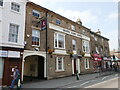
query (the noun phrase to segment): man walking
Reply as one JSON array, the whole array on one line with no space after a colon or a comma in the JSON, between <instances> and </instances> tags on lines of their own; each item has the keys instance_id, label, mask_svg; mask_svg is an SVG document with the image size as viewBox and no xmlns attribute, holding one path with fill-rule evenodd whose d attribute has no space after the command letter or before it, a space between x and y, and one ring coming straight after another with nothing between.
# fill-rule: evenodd
<instances>
[{"instance_id":1,"label":"man walking","mask_svg":"<svg viewBox=\"0 0 120 90\"><path fill-rule=\"evenodd\" d=\"M12 80L10 88L14 88L14 84L19 82L18 81L19 78L18 78L20 74L18 69L15 67L14 66L14 71L12 76L13 78L13 80Z\"/></svg>"}]
</instances>

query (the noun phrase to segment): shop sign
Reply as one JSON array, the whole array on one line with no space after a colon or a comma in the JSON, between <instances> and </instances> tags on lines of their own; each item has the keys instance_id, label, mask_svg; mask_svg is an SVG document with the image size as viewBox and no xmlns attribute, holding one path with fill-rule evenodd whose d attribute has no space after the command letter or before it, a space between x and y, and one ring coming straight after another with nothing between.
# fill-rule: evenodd
<instances>
[{"instance_id":1,"label":"shop sign","mask_svg":"<svg viewBox=\"0 0 120 90\"><path fill-rule=\"evenodd\" d=\"M8 52L4 50L0 50L0 57L7 57L8 56Z\"/></svg>"},{"instance_id":2,"label":"shop sign","mask_svg":"<svg viewBox=\"0 0 120 90\"><path fill-rule=\"evenodd\" d=\"M18 51L8 51L8 57L15 58L20 58L20 52Z\"/></svg>"}]
</instances>

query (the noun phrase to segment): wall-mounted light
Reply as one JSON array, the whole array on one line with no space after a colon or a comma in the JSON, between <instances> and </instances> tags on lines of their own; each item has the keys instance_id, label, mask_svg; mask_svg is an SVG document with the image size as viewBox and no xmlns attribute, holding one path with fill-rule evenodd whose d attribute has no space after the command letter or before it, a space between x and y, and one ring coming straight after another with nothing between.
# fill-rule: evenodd
<instances>
[{"instance_id":1,"label":"wall-mounted light","mask_svg":"<svg viewBox=\"0 0 120 90\"><path fill-rule=\"evenodd\" d=\"M28 33L27 35L28 39L30 36Z\"/></svg>"}]
</instances>

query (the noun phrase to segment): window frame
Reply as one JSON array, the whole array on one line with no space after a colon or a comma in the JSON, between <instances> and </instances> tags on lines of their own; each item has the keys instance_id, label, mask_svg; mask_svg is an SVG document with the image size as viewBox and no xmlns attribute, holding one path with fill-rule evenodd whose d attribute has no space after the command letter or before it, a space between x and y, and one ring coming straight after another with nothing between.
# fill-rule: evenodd
<instances>
[{"instance_id":1,"label":"window frame","mask_svg":"<svg viewBox=\"0 0 120 90\"><path fill-rule=\"evenodd\" d=\"M90 62L88 58L85 58L84 61L84 65L85 69L90 69Z\"/></svg>"},{"instance_id":2,"label":"window frame","mask_svg":"<svg viewBox=\"0 0 120 90\"><path fill-rule=\"evenodd\" d=\"M32 16L39 18L41 17L41 15L39 11L38 10L34 10L34 8L32 11ZM33 13L35 13L39 15L40 16L35 16Z\"/></svg>"},{"instance_id":3,"label":"window frame","mask_svg":"<svg viewBox=\"0 0 120 90\"><path fill-rule=\"evenodd\" d=\"M20 4L19 4L15 2L11 2L11 6L11 10L15 12L20 13L20 12L21 7ZM16 8L15 7L13 8L12 9L13 5L12 4L19 6L19 8L18 9L19 11L15 10Z\"/></svg>"},{"instance_id":4,"label":"window frame","mask_svg":"<svg viewBox=\"0 0 120 90\"><path fill-rule=\"evenodd\" d=\"M55 22L57 25L61 25L61 20L57 18L56 18ZM59 21L59 23L56 22Z\"/></svg>"},{"instance_id":5,"label":"window frame","mask_svg":"<svg viewBox=\"0 0 120 90\"><path fill-rule=\"evenodd\" d=\"M71 29L74 30L76 30L75 25L71 25Z\"/></svg>"},{"instance_id":6,"label":"window frame","mask_svg":"<svg viewBox=\"0 0 120 90\"><path fill-rule=\"evenodd\" d=\"M60 57L56 57L56 70L57 72L61 71L65 71L64 62L64 57ZM62 62L61 60L61 67L63 68L59 69L59 58L61 58Z\"/></svg>"},{"instance_id":7,"label":"window frame","mask_svg":"<svg viewBox=\"0 0 120 90\"><path fill-rule=\"evenodd\" d=\"M18 39L20 38L18 38L19 32L19 25L11 23L9 25L9 33L8 42L17 43L18 43ZM14 35L14 37L10 37L13 35ZM14 29L17 28L17 32L16 30L15 32L16 29ZM17 38L16 39L16 37L17 37ZM14 27L14 28L13 28L13 27Z\"/></svg>"},{"instance_id":8,"label":"window frame","mask_svg":"<svg viewBox=\"0 0 120 90\"><path fill-rule=\"evenodd\" d=\"M73 48L73 51L75 51L77 50L77 43L75 39L72 39L72 49L74 44L75 46L75 50Z\"/></svg>"},{"instance_id":9,"label":"window frame","mask_svg":"<svg viewBox=\"0 0 120 90\"><path fill-rule=\"evenodd\" d=\"M90 42L86 40L83 40L82 43L82 50L86 53L90 53Z\"/></svg>"},{"instance_id":10,"label":"window frame","mask_svg":"<svg viewBox=\"0 0 120 90\"><path fill-rule=\"evenodd\" d=\"M54 48L63 49L65 49L65 34L60 33L56 32L54 34ZM63 35L64 39L64 47L63 48L59 47L59 41L58 37L59 35ZM57 39L57 47L56 44L56 37ZM57 33L57 38L56 36Z\"/></svg>"},{"instance_id":11,"label":"window frame","mask_svg":"<svg viewBox=\"0 0 120 90\"><path fill-rule=\"evenodd\" d=\"M32 46L35 46L40 47L40 41L41 37L40 39L40 31L38 30L32 29ZM39 38L39 42L38 40L39 44L39 45L34 45L33 42L33 37L37 38ZM33 35L33 31L39 31L39 36L37 37L36 37Z\"/></svg>"}]
</instances>

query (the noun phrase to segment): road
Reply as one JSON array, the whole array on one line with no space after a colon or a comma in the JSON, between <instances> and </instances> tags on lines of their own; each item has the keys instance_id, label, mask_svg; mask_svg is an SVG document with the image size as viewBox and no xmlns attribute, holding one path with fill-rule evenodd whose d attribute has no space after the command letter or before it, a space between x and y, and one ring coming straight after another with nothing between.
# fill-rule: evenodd
<instances>
[{"instance_id":1,"label":"road","mask_svg":"<svg viewBox=\"0 0 120 90\"><path fill-rule=\"evenodd\" d=\"M115 75L110 75L102 77L96 78L90 80L84 81L80 81L76 83L64 86L58 88L118 88L118 74L113 74Z\"/></svg>"},{"instance_id":2,"label":"road","mask_svg":"<svg viewBox=\"0 0 120 90\"><path fill-rule=\"evenodd\" d=\"M119 83L120 78L116 77L118 78L114 78L100 83L96 84L86 87L84 88L118 88L118 83L119 85L118 81Z\"/></svg>"}]
</instances>

